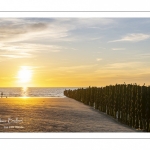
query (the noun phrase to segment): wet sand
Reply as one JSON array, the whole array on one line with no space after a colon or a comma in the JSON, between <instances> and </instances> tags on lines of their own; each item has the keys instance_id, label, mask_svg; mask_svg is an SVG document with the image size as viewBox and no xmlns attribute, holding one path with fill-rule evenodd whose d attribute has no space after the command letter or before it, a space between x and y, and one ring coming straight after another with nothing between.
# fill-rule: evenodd
<instances>
[{"instance_id":1,"label":"wet sand","mask_svg":"<svg viewBox=\"0 0 150 150\"><path fill-rule=\"evenodd\" d=\"M68 98L0 98L0 132L137 132L137 130L131 128L118 122L111 117L91 107L72 99ZM8 118L10 119L8 124Z\"/></svg>"}]
</instances>

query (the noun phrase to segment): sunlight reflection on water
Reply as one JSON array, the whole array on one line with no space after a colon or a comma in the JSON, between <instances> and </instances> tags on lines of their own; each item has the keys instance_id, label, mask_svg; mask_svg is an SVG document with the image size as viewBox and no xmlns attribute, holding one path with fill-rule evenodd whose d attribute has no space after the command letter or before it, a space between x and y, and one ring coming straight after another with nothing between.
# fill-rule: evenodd
<instances>
[{"instance_id":1,"label":"sunlight reflection on water","mask_svg":"<svg viewBox=\"0 0 150 150\"><path fill-rule=\"evenodd\" d=\"M25 87L16 87L12 88L14 87L4 88L0 88L0 93L3 92L3 97L25 97L23 98L32 97L66 97L64 96L64 92L65 88L66 90L73 89L71 90L76 89L78 88L66 87L29 87L23 86Z\"/></svg>"},{"instance_id":2,"label":"sunlight reflection on water","mask_svg":"<svg viewBox=\"0 0 150 150\"><path fill-rule=\"evenodd\" d=\"M22 87L22 97L27 97L28 95L28 87Z\"/></svg>"}]
</instances>

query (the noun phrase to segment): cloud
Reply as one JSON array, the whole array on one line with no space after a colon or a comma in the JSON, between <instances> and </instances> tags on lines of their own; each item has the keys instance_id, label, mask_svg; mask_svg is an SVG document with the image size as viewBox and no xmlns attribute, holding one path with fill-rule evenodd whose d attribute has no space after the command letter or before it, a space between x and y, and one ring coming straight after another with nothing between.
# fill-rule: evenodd
<instances>
[{"instance_id":1,"label":"cloud","mask_svg":"<svg viewBox=\"0 0 150 150\"><path fill-rule=\"evenodd\" d=\"M106 27L106 25L114 24L115 23L113 19L99 18L89 18L91 19L84 18L80 18L75 20L76 23L84 26L85 28L85 26L89 28L95 28ZM73 18L72 21L74 20Z\"/></svg>"},{"instance_id":2,"label":"cloud","mask_svg":"<svg viewBox=\"0 0 150 150\"><path fill-rule=\"evenodd\" d=\"M125 48L112 48L112 50L116 51L125 50Z\"/></svg>"},{"instance_id":3,"label":"cloud","mask_svg":"<svg viewBox=\"0 0 150 150\"><path fill-rule=\"evenodd\" d=\"M12 59L27 58L31 58L35 57L34 58L39 56L39 54L42 55L40 54L49 55L51 53L57 53L61 52L64 48L65 47L55 45L51 45L37 44L22 43L16 42L18 43L10 43L0 44L0 62L5 61L9 60L7 59Z\"/></svg>"},{"instance_id":4,"label":"cloud","mask_svg":"<svg viewBox=\"0 0 150 150\"><path fill-rule=\"evenodd\" d=\"M150 38L150 35L141 33L132 33L134 34L129 34L125 36L120 39L117 40L109 41L109 43L112 42L137 42L145 40L149 38Z\"/></svg>"},{"instance_id":5,"label":"cloud","mask_svg":"<svg viewBox=\"0 0 150 150\"><path fill-rule=\"evenodd\" d=\"M36 32L40 32L47 29L48 28L48 24L47 23L35 22L29 22L28 20L22 19L0 19L0 40L3 41L7 41L11 42L9 41L19 40L19 38L23 39L22 35L23 36L29 33L33 33L35 34ZM29 36L28 37L29 39Z\"/></svg>"},{"instance_id":6,"label":"cloud","mask_svg":"<svg viewBox=\"0 0 150 150\"><path fill-rule=\"evenodd\" d=\"M129 68L127 69L131 68L134 68L138 67L143 63L139 62L124 62L122 63L114 63L106 65L105 68L110 69L122 69Z\"/></svg>"},{"instance_id":7,"label":"cloud","mask_svg":"<svg viewBox=\"0 0 150 150\"><path fill-rule=\"evenodd\" d=\"M100 37L94 37L89 40L93 41L98 40L102 38Z\"/></svg>"},{"instance_id":8,"label":"cloud","mask_svg":"<svg viewBox=\"0 0 150 150\"><path fill-rule=\"evenodd\" d=\"M138 59L143 59L150 58L150 53L145 53L143 54L139 54L135 55L135 58Z\"/></svg>"},{"instance_id":9,"label":"cloud","mask_svg":"<svg viewBox=\"0 0 150 150\"><path fill-rule=\"evenodd\" d=\"M97 64L94 64L90 65L81 65L77 66L65 67L60 67L54 70L57 70L62 71L60 70L65 71L73 71L81 69L83 70L84 69L88 69L89 67L89 69L94 67L98 65Z\"/></svg>"},{"instance_id":10,"label":"cloud","mask_svg":"<svg viewBox=\"0 0 150 150\"><path fill-rule=\"evenodd\" d=\"M20 53L23 52L21 53L26 52L24 53L29 52L35 52L40 51L55 52L59 52L65 47L55 45L51 45L39 44L35 44L25 43L15 42L17 43L12 43L0 44L0 54L5 52L10 53L18 53L16 52Z\"/></svg>"},{"instance_id":11,"label":"cloud","mask_svg":"<svg viewBox=\"0 0 150 150\"><path fill-rule=\"evenodd\" d=\"M101 58L97 58L96 61L101 61L102 59Z\"/></svg>"},{"instance_id":12,"label":"cloud","mask_svg":"<svg viewBox=\"0 0 150 150\"><path fill-rule=\"evenodd\" d=\"M39 19L33 18L27 18L23 19L19 18L12 18L8 19L0 19L0 38L1 42L17 42L21 41L34 42L40 42L48 40L54 41L58 40L57 41L63 40L61 41L69 41L73 39L71 37L67 38L69 34L69 31L75 29L76 27L75 25L71 24L66 24L64 20L62 19L54 19L46 18L48 19L37 18Z\"/></svg>"},{"instance_id":13,"label":"cloud","mask_svg":"<svg viewBox=\"0 0 150 150\"><path fill-rule=\"evenodd\" d=\"M0 57L13 58L29 58L34 57L30 54L26 53L19 53L17 54L8 54L0 55Z\"/></svg>"},{"instance_id":14,"label":"cloud","mask_svg":"<svg viewBox=\"0 0 150 150\"><path fill-rule=\"evenodd\" d=\"M35 23L33 24L32 24L26 27L30 30L36 31L40 31L46 29L48 26L48 24L44 23Z\"/></svg>"},{"instance_id":15,"label":"cloud","mask_svg":"<svg viewBox=\"0 0 150 150\"><path fill-rule=\"evenodd\" d=\"M41 52L42 50L42 53L56 53L60 52L63 48L63 47L55 45L51 45L37 44L22 43L18 43L18 42L16 43L10 43L0 44L0 61L6 61L7 59L11 59L26 58L30 58L37 57L40 51Z\"/></svg>"},{"instance_id":16,"label":"cloud","mask_svg":"<svg viewBox=\"0 0 150 150\"><path fill-rule=\"evenodd\" d=\"M141 70L142 66L145 73L145 67L143 67L144 65L144 63L140 62L123 62L121 63L115 63L104 65L103 67L97 68L98 69L94 71L95 75L95 77L104 78L112 78L114 77L118 79L118 77L121 77L125 79L125 78L129 76L129 77L134 76L134 77L141 73L142 71Z\"/></svg>"},{"instance_id":17,"label":"cloud","mask_svg":"<svg viewBox=\"0 0 150 150\"><path fill-rule=\"evenodd\" d=\"M56 41L72 41L80 39L70 32L78 29L94 27L103 28L110 25L114 24L114 20L113 19L95 18L1 18L0 21L0 38L1 42L4 41L12 42L30 40L31 41L39 40L39 41L47 39L48 39L52 41L58 40ZM95 41L96 40L100 38L99 37L93 37Z\"/></svg>"}]
</instances>

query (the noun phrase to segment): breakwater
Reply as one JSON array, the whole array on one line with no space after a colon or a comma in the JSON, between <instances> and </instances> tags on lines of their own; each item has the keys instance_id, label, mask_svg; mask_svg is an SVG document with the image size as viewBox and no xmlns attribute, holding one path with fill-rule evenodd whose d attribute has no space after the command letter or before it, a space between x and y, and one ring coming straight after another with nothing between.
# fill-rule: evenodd
<instances>
[{"instance_id":1,"label":"breakwater","mask_svg":"<svg viewBox=\"0 0 150 150\"><path fill-rule=\"evenodd\" d=\"M133 128L139 129L148 132L150 132L150 86L140 86L136 84L115 84L117 85L112 85L104 87L95 87L81 88L73 90L66 90L64 91L64 95L70 98L72 98L83 103L101 111L113 117L120 122L129 126Z\"/></svg>"}]
</instances>

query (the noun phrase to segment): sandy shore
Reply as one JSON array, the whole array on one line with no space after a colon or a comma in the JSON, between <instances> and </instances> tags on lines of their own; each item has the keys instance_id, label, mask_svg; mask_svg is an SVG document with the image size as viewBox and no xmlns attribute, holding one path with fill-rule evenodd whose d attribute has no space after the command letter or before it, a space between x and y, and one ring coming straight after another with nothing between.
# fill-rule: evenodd
<instances>
[{"instance_id":1,"label":"sandy shore","mask_svg":"<svg viewBox=\"0 0 150 150\"><path fill-rule=\"evenodd\" d=\"M109 116L92 108L72 99L68 98L0 98L0 132L137 132L136 130L128 127L128 126L118 123L116 120ZM9 124L8 122L9 119Z\"/></svg>"}]
</instances>

